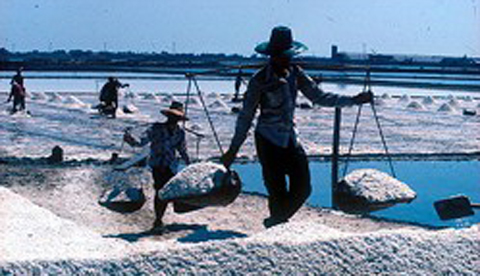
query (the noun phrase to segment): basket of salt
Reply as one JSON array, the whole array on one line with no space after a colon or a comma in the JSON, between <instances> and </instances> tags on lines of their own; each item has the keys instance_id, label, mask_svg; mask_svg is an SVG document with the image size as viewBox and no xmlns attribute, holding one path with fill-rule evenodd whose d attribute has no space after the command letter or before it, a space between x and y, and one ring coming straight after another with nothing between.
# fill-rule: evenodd
<instances>
[{"instance_id":1,"label":"basket of salt","mask_svg":"<svg viewBox=\"0 0 480 276\"><path fill-rule=\"evenodd\" d=\"M122 213L131 213L141 209L146 201L146 198L143 189L143 182L146 182L148 178L143 177L142 172L136 172L138 171L133 169L128 172L118 171L112 171L103 178L110 185L114 187L105 191L98 201L100 205L112 211ZM140 183L140 187L136 187L137 183Z\"/></svg>"},{"instance_id":2,"label":"basket of salt","mask_svg":"<svg viewBox=\"0 0 480 276\"><path fill-rule=\"evenodd\" d=\"M201 162L186 167L171 179L159 192L159 199L164 200L178 202L187 204L193 206L201 207L214 206L226 206L234 201L241 191L241 179L235 171L227 170L224 166L210 162Z\"/></svg>"},{"instance_id":3,"label":"basket of salt","mask_svg":"<svg viewBox=\"0 0 480 276\"><path fill-rule=\"evenodd\" d=\"M344 177L338 184L337 192L334 195L339 208L345 212L354 213L364 213L387 208L399 203L409 203L416 198L416 193L406 184L392 177L386 173L373 169L359 169L353 171Z\"/></svg>"}]
</instances>

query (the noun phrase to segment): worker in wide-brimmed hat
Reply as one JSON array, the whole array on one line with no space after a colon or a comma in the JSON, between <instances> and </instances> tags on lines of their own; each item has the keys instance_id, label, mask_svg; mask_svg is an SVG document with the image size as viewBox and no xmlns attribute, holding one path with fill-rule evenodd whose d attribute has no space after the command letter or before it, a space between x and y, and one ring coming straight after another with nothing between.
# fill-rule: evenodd
<instances>
[{"instance_id":1,"label":"worker in wide-brimmed hat","mask_svg":"<svg viewBox=\"0 0 480 276\"><path fill-rule=\"evenodd\" d=\"M176 152L178 152L187 165L191 162L188 157L185 136L185 131L177 124L181 121L189 120L185 115L182 102L173 101L168 109L161 110L161 113L167 117L167 121L160 123L155 123L146 130L140 140L135 139L129 132L124 133L124 141L133 146L143 146L150 142L150 154L148 163L151 168L154 181L155 196L154 199L154 207L156 218L153 224L153 229L158 232L161 232L163 228L163 223L162 219L166 209L168 202L160 200L158 196L159 190L177 173L178 164ZM189 206L181 206L184 210L189 208Z\"/></svg>"},{"instance_id":2,"label":"worker in wide-brimmed hat","mask_svg":"<svg viewBox=\"0 0 480 276\"><path fill-rule=\"evenodd\" d=\"M311 193L310 175L308 162L306 154L297 138L294 122L294 111L298 91L302 92L307 98L317 105L333 107L349 106L371 102L373 97L371 92L358 94L352 97L323 92L317 85L300 67L291 62L293 57L308 49L305 45L292 39L292 31L288 27L281 26L273 28L269 41L259 44L254 50L259 53L270 57L268 63L251 78L244 96L243 107L238 116L234 135L228 150L222 157L223 164L228 167L232 164L241 146L245 140L249 129L255 116L256 110L260 107L260 111L255 130L255 141L258 157L262 167L264 183L268 192L268 205L271 217L264 219L264 225L268 227L285 222L301 207ZM286 176L288 176L289 184L287 185Z\"/></svg>"}]
</instances>

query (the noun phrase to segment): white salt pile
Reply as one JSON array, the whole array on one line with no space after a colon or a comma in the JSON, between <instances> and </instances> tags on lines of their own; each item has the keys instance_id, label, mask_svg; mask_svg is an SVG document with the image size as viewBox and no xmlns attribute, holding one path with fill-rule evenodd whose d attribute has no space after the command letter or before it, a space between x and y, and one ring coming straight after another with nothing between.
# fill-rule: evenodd
<instances>
[{"instance_id":1,"label":"white salt pile","mask_svg":"<svg viewBox=\"0 0 480 276\"><path fill-rule=\"evenodd\" d=\"M34 100L42 101L47 99L47 97L44 92L32 92L31 95L31 99Z\"/></svg>"},{"instance_id":2,"label":"white salt pile","mask_svg":"<svg viewBox=\"0 0 480 276\"><path fill-rule=\"evenodd\" d=\"M167 94L167 95L162 98L161 98L160 102L164 104L169 105L174 101L178 101L178 99L174 96L170 94Z\"/></svg>"},{"instance_id":3,"label":"white salt pile","mask_svg":"<svg viewBox=\"0 0 480 276\"><path fill-rule=\"evenodd\" d=\"M399 100L399 102L403 102L407 103L410 102L410 96L406 94L404 94L404 96L403 94Z\"/></svg>"},{"instance_id":4,"label":"white salt pile","mask_svg":"<svg viewBox=\"0 0 480 276\"><path fill-rule=\"evenodd\" d=\"M188 166L174 176L159 192L159 197L164 200L169 200L179 198L185 198L193 196L203 195L209 193L214 188L221 187L223 178L227 172L226 168L222 165L210 162L202 162L194 164Z\"/></svg>"},{"instance_id":5,"label":"white salt pile","mask_svg":"<svg viewBox=\"0 0 480 276\"><path fill-rule=\"evenodd\" d=\"M342 180L342 185L346 185L347 191L354 196L363 198L372 203L398 202L411 201L416 197L416 193L407 185L385 173L374 169L359 169L351 172Z\"/></svg>"},{"instance_id":6,"label":"white salt pile","mask_svg":"<svg viewBox=\"0 0 480 276\"><path fill-rule=\"evenodd\" d=\"M387 93L383 93L385 94L382 94L381 98L385 100L387 100L391 99L391 96Z\"/></svg>"},{"instance_id":7,"label":"white salt pile","mask_svg":"<svg viewBox=\"0 0 480 276\"><path fill-rule=\"evenodd\" d=\"M423 105L416 101L411 101L407 106L408 109L417 110L423 110L426 108Z\"/></svg>"},{"instance_id":8,"label":"white salt pile","mask_svg":"<svg viewBox=\"0 0 480 276\"><path fill-rule=\"evenodd\" d=\"M438 109L437 111L441 112L450 113L454 111L454 109L447 103L443 103Z\"/></svg>"},{"instance_id":9,"label":"white salt pile","mask_svg":"<svg viewBox=\"0 0 480 276\"><path fill-rule=\"evenodd\" d=\"M185 102L185 104L191 107L200 107L201 105L201 104L200 100L196 97L194 97L190 96Z\"/></svg>"},{"instance_id":10,"label":"white salt pile","mask_svg":"<svg viewBox=\"0 0 480 276\"><path fill-rule=\"evenodd\" d=\"M127 171L129 172L113 170L109 173L105 175L103 179L107 186L108 187L119 187L123 188L134 187L140 187L144 186L149 185L149 177L145 178L144 175L147 170L144 168L138 167L134 167L136 168L131 168Z\"/></svg>"},{"instance_id":11,"label":"white salt pile","mask_svg":"<svg viewBox=\"0 0 480 276\"><path fill-rule=\"evenodd\" d=\"M221 97L220 93L216 92L210 92L212 93L208 93L206 96L207 98L214 99L221 99Z\"/></svg>"},{"instance_id":12,"label":"white salt pile","mask_svg":"<svg viewBox=\"0 0 480 276\"><path fill-rule=\"evenodd\" d=\"M139 110L134 104L130 103L123 106L123 112L127 114L139 113L138 112Z\"/></svg>"},{"instance_id":13,"label":"white salt pile","mask_svg":"<svg viewBox=\"0 0 480 276\"><path fill-rule=\"evenodd\" d=\"M0 245L1 251L0 258L0 262L10 261L12 262L38 260L39 259L43 260L109 258L122 255L127 245L120 241L103 239L101 235L90 230L82 225L78 225L71 221L59 217L48 210L40 207L34 204L28 200L4 187L0 187L0 232L1 240Z\"/></svg>"},{"instance_id":14,"label":"white salt pile","mask_svg":"<svg viewBox=\"0 0 480 276\"><path fill-rule=\"evenodd\" d=\"M386 103L385 99L381 98L375 98L374 100L374 104L377 106L385 106L386 104Z\"/></svg>"},{"instance_id":15,"label":"white salt pile","mask_svg":"<svg viewBox=\"0 0 480 276\"><path fill-rule=\"evenodd\" d=\"M448 103L450 106L455 107L453 108L459 107L459 101L457 99L453 98L449 100Z\"/></svg>"},{"instance_id":16,"label":"white salt pile","mask_svg":"<svg viewBox=\"0 0 480 276\"><path fill-rule=\"evenodd\" d=\"M55 103L63 103L63 97L57 93L53 92L50 96L51 97L47 100L50 102Z\"/></svg>"},{"instance_id":17,"label":"white salt pile","mask_svg":"<svg viewBox=\"0 0 480 276\"><path fill-rule=\"evenodd\" d=\"M424 97L423 98L422 103L428 105L435 103L435 102L432 96L426 96Z\"/></svg>"},{"instance_id":18,"label":"white salt pile","mask_svg":"<svg viewBox=\"0 0 480 276\"><path fill-rule=\"evenodd\" d=\"M220 99L217 99L208 105L208 108L214 111L221 112L223 112L228 113L230 110L228 106L224 101Z\"/></svg>"},{"instance_id":19,"label":"white salt pile","mask_svg":"<svg viewBox=\"0 0 480 276\"><path fill-rule=\"evenodd\" d=\"M72 95L70 95L65 99L63 103L67 105L72 107L76 107L80 108L88 106L86 104L76 97Z\"/></svg>"},{"instance_id":20,"label":"white salt pile","mask_svg":"<svg viewBox=\"0 0 480 276\"><path fill-rule=\"evenodd\" d=\"M129 99L133 99L137 98L136 92L135 94L133 91L127 91L126 93L125 91L124 98Z\"/></svg>"},{"instance_id":21,"label":"white salt pile","mask_svg":"<svg viewBox=\"0 0 480 276\"><path fill-rule=\"evenodd\" d=\"M143 99L146 100L150 100L155 102L159 102L159 100L157 96L152 92L148 93L146 93L143 95Z\"/></svg>"}]
</instances>

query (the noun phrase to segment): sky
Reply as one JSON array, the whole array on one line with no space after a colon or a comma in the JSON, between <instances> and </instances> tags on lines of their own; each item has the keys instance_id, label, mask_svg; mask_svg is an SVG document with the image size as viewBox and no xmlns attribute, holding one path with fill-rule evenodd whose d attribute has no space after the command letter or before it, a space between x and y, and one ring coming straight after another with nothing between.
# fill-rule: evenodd
<instances>
[{"instance_id":1,"label":"sky","mask_svg":"<svg viewBox=\"0 0 480 276\"><path fill-rule=\"evenodd\" d=\"M331 45L337 45L340 51L363 53L475 56L480 57L480 0L284 0L115 0L0 0L0 46L10 51L51 50L71 49L146 52L205 53L219 53L251 55L255 46L260 42L267 41L274 26L283 25L292 27L295 39L308 45L310 55L329 56Z\"/></svg>"}]
</instances>

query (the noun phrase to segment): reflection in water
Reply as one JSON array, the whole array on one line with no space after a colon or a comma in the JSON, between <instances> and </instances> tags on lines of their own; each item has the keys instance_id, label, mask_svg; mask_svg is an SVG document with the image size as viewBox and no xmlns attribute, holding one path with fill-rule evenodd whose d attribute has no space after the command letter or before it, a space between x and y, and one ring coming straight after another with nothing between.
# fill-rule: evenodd
<instances>
[{"instance_id":1,"label":"reflection in water","mask_svg":"<svg viewBox=\"0 0 480 276\"><path fill-rule=\"evenodd\" d=\"M477 209L475 215L455 220L442 221L437 215L433 205L434 202L454 195L465 194L474 202L480 202L479 186L480 182L480 161L396 161L395 166L399 180L407 184L416 192L418 197L409 204L399 204L383 210L372 212L371 215L378 217L411 222L434 226L467 227L480 222L480 213ZM310 205L331 207L330 163L324 162L311 162L310 167L312 182L312 194L308 201ZM235 164L234 169L238 171L244 183L244 190L266 194L262 179L260 166L256 163L249 164ZM362 168L373 168L387 172L389 166L384 162L350 162L350 170Z\"/></svg>"}]
</instances>

